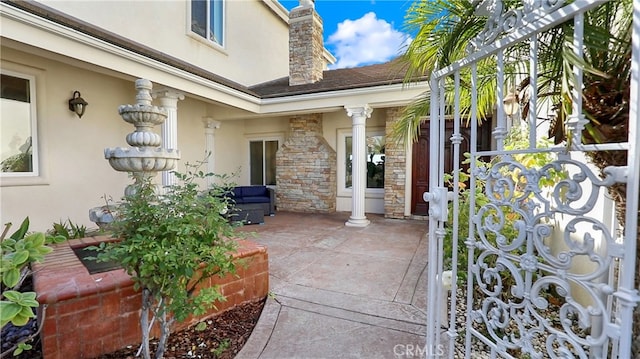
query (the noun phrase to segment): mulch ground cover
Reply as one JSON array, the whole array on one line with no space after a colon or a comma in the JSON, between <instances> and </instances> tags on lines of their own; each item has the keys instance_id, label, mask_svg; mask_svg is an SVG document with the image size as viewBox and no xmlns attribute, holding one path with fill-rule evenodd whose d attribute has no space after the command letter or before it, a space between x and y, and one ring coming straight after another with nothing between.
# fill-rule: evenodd
<instances>
[{"instance_id":1,"label":"mulch ground cover","mask_svg":"<svg viewBox=\"0 0 640 359\"><path fill-rule=\"evenodd\" d=\"M247 341L261 314L265 300L247 303L234 307L215 317L205 321L206 326L202 325L196 325L179 332L171 333L165 353L164 358L168 359L187 358L216 359L231 359L235 357ZM116 352L101 356L100 359L135 359L139 346L137 345L122 349ZM33 349L16 357L8 356L18 359L42 359L41 344L39 340L33 344ZM153 340L150 343L151 352L154 353L158 342ZM3 330L2 340L5 345L6 335Z\"/></svg>"}]
</instances>

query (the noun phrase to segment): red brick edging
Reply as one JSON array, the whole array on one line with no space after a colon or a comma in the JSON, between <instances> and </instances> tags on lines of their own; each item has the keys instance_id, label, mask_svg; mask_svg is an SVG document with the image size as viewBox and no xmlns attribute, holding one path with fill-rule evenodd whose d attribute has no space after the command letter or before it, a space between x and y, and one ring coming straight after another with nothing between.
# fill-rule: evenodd
<instances>
[{"instance_id":1,"label":"red brick edging","mask_svg":"<svg viewBox=\"0 0 640 359\"><path fill-rule=\"evenodd\" d=\"M139 316L141 304L141 293L133 290L133 283L129 276L122 269L91 275L72 250L110 240L108 237L91 237L73 240L52 246L55 250L46 256L44 262L34 265L33 281L38 301L43 305L47 305L44 323L40 323L43 357L47 359L92 358L140 342ZM242 303L254 301L264 298L268 292L268 259L267 248L247 240L239 240L239 246L234 258L246 261L244 266L238 264L236 276L228 275L222 278L215 276L205 281L202 286L219 285L228 301L215 303L217 308L198 318L190 318L182 323L177 323L175 330L185 328L203 319L213 316Z\"/></svg>"}]
</instances>

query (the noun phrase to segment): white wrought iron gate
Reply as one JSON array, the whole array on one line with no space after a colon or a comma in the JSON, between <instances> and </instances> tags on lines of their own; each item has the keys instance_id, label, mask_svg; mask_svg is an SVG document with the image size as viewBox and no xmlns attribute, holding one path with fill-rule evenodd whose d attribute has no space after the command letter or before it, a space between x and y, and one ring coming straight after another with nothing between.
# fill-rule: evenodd
<instances>
[{"instance_id":1,"label":"white wrought iron gate","mask_svg":"<svg viewBox=\"0 0 640 359\"><path fill-rule=\"evenodd\" d=\"M573 52L582 58L584 14L596 8L602 1L523 0L521 8L504 12L500 0L489 0L486 29L471 43L468 57L431 74L430 191L423 196L429 203L429 273L426 353L429 357L476 358L631 358L632 311L640 298L634 285L640 176L640 91L640 0L634 0L631 93L629 103L629 133L627 142L611 144L582 144L580 135L587 121L583 113L581 91L571 91L572 107L567 122L567 142L543 148L539 144L544 136L537 130L547 115L535 91L529 91L525 101L529 111L521 123L528 130L519 147L507 145L505 139L512 134L513 118L504 112L512 90L505 64L517 64L526 70L530 88L537 89L538 49L545 30L570 21L573 34ZM478 151L476 124L478 70L486 59L494 63L497 98L493 122L494 147L492 151ZM601 172L586 163L585 152L617 151L628 158L627 166L609 167ZM613 211L606 200L609 187L626 184L626 216L619 226L605 214ZM466 179L460 169L460 126L465 120L471 124L470 178ZM454 169L451 177L444 174L444 146L453 147ZM523 58L505 58L505 50L522 43L529 49ZM583 74L579 67L573 67L574 88L583 89ZM471 109L467 114L461 113L461 96L469 96ZM454 122L454 135L445 139L445 120ZM469 95L462 90L461 80L471 84Z\"/></svg>"}]
</instances>

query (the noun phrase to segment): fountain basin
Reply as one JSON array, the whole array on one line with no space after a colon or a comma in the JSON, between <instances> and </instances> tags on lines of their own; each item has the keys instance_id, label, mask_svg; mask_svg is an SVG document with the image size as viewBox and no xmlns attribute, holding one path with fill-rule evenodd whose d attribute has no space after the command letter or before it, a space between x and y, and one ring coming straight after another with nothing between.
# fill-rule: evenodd
<instances>
[{"instance_id":1,"label":"fountain basin","mask_svg":"<svg viewBox=\"0 0 640 359\"><path fill-rule=\"evenodd\" d=\"M167 110L161 107L139 103L131 105L121 105L118 109L119 114L122 116L123 120L136 126L152 127L156 125L161 124L165 121L168 115Z\"/></svg>"},{"instance_id":2,"label":"fountain basin","mask_svg":"<svg viewBox=\"0 0 640 359\"><path fill-rule=\"evenodd\" d=\"M114 220L117 215L117 210L116 206L110 205L106 205L104 206L96 207L89 209L89 220L97 224L100 229L107 229Z\"/></svg>"},{"instance_id":3,"label":"fountain basin","mask_svg":"<svg viewBox=\"0 0 640 359\"><path fill-rule=\"evenodd\" d=\"M116 171L127 172L157 172L170 170L174 168L180 158L180 154L179 150L159 148L139 147L118 147L114 148L105 148L105 157Z\"/></svg>"}]
</instances>

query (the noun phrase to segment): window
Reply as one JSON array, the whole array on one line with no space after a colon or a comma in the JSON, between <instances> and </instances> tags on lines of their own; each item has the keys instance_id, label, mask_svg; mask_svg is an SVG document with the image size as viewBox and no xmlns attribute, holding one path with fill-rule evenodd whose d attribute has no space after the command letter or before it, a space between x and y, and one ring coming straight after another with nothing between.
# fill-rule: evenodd
<instances>
[{"instance_id":1,"label":"window","mask_svg":"<svg viewBox=\"0 0 640 359\"><path fill-rule=\"evenodd\" d=\"M252 140L250 143L250 185L276 185L276 155L279 145L279 140Z\"/></svg>"},{"instance_id":2,"label":"window","mask_svg":"<svg viewBox=\"0 0 640 359\"><path fill-rule=\"evenodd\" d=\"M36 124L35 78L3 70L0 81L1 86L0 95L1 99L0 144L0 171L4 177L38 176L38 160Z\"/></svg>"},{"instance_id":3,"label":"window","mask_svg":"<svg viewBox=\"0 0 640 359\"><path fill-rule=\"evenodd\" d=\"M386 139L384 128L376 127L366 128L366 158L362 159L366 161L366 170L367 172L365 193L367 198L384 198L385 150ZM352 129L338 129L337 134L337 148L336 148L338 164L337 171L337 195L340 197L351 197L353 188L352 165L353 158L352 151Z\"/></svg>"},{"instance_id":4,"label":"window","mask_svg":"<svg viewBox=\"0 0 640 359\"><path fill-rule=\"evenodd\" d=\"M224 30L224 0L191 0L191 31L207 40L222 46L224 45Z\"/></svg>"},{"instance_id":5,"label":"window","mask_svg":"<svg viewBox=\"0 0 640 359\"><path fill-rule=\"evenodd\" d=\"M367 134L366 142L367 146L366 163L367 175L366 184L368 189L375 189L384 188L385 153L385 136L381 135ZM351 134L344 137L345 153L345 176L344 180L345 184L345 188L352 189L352 138Z\"/></svg>"}]
</instances>

